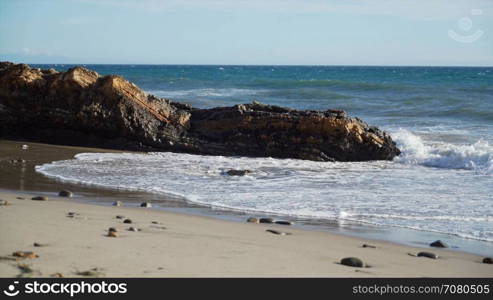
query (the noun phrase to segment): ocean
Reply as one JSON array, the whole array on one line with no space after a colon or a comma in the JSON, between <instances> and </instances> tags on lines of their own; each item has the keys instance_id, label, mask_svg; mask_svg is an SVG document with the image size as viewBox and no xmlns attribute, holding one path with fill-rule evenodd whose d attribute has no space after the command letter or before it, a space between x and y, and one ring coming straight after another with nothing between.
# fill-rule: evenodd
<instances>
[{"instance_id":1,"label":"ocean","mask_svg":"<svg viewBox=\"0 0 493 300\"><path fill-rule=\"evenodd\" d=\"M406 228L419 231L443 233L452 236L486 242L490 247L493 240L493 67L375 67L353 66L203 66L181 65L86 65L101 74L118 74L135 83L148 93L204 108L239 104L253 101L308 110L341 109L389 132L402 151L401 155L392 161L345 163L318 162L288 159L205 156L173 153L123 154L82 153L70 160L54 162L35 167L44 175L72 182L120 189L141 190L180 196L190 202L229 210L280 215L310 219L348 221L375 226ZM253 169L251 174L241 177L224 176L224 170L233 169ZM32 65L43 68L68 69L72 65Z\"/></svg>"}]
</instances>

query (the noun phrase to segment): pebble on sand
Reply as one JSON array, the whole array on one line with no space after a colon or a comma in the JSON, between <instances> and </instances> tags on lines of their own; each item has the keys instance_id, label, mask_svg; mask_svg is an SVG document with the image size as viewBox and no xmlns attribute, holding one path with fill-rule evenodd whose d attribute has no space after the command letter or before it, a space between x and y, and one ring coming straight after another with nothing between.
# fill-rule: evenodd
<instances>
[{"instance_id":1,"label":"pebble on sand","mask_svg":"<svg viewBox=\"0 0 493 300\"><path fill-rule=\"evenodd\" d=\"M116 218L119 219L123 219L126 217L122 215L117 215Z\"/></svg>"},{"instance_id":2,"label":"pebble on sand","mask_svg":"<svg viewBox=\"0 0 493 300\"><path fill-rule=\"evenodd\" d=\"M117 232L117 229L113 227L110 227L108 230L108 232Z\"/></svg>"},{"instance_id":3,"label":"pebble on sand","mask_svg":"<svg viewBox=\"0 0 493 300\"><path fill-rule=\"evenodd\" d=\"M251 217L247 219L247 222L252 223L259 223L259 219L252 217Z\"/></svg>"},{"instance_id":4,"label":"pebble on sand","mask_svg":"<svg viewBox=\"0 0 493 300\"><path fill-rule=\"evenodd\" d=\"M6 200L0 199L0 206L3 206L11 204Z\"/></svg>"},{"instance_id":5,"label":"pebble on sand","mask_svg":"<svg viewBox=\"0 0 493 300\"><path fill-rule=\"evenodd\" d=\"M141 230L134 227L130 227L126 230L136 232Z\"/></svg>"},{"instance_id":6,"label":"pebble on sand","mask_svg":"<svg viewBox=\"0 0 493 300\"><path fill-rule=\"evenodd\" d=\"M420 252L415 256L420 257L426 257L432 259L438 259L438 255L435 254L431 252L422 251L424 252Z\"/></svg>"},{"instance_id":7,"label":"pebble on sand","mask_svg":"<svg viewBox=\"0 0 493 300\"><path fill-rule=\"evenodd\" d=\"M29 146L25 144L24 144L19 147L23 150L25 150L29 149Z\"/></svg>"},{"instance_id":8,"label":"pebble on sand","mask_svg":"<svg viewBox=\"0 0 493 300\"><path fill-rule=\"evenodd\" d=\"M376 246L371 245L367 244L363 244L362 247L365 248L376 248Z\"/></svg>"},{"instance_id":9,"label":"pebble on sand","mask_svg":"<svg viewBox=\"0 0 493 300\"><path fill-rule=\"evenodd\" d=\"M111 205L116 206L118 207L123 206L123 205L122 201L117 201L113 202L114 203Z\"/></svg>"},{"instance_id":10,"label":"pebble on sand","mask_svg":"<svg viewBox=\"0 0 493 300\"><path fill-rule=\"evenodd\" d=\"M12 253L13 256L21 258L28 258L32 259L33 258L37 258L40 256L35 253L30 251L17 251Z\"/></svg>"},{"instance_id":11,"label":"pebble on sand","mask_svg":"<svg viewBox=\"0 0 493 300\"><path fill-rule=\"evenodd\" d=\"M349 266L352 267L364 267L364 264L362 260L358 258L354 257L347 257L342 259L341 259L340 263L343 265Z\"/></svg>"},{"instance_id":12,"label":"pebble on sand","mask_svg":"<svg viewBox=\"0 0 493 300\"><path fill-rule=\"evenodd\" d=\"M47 246L47 244L37 243L39 242L34 242L33 245L35 247L43 247Z\"/></svg>"},{"instance_id":13,"label":"pebble on sand","mask_svg":"<svg viewBox=\"0 0 493 300\"><path fill-rule=\"evenodd\" d=\"M432 247L442 248L446 248L449 246L446 243L440 240L438 240L433 242L429 245Z\"/></svg>"},{"instance_id":14,"label":"pebble on sand","mask_svg":"<svg viewBox=\"0 0 493 300\"><path fill-rule=\"evenodd\" d=\"M485 257L482 262L486 264L493 264L493 259L490 257Z\"/></svg>"},{"instance_id":15,"label":"pebble on sand","mask_svg":"<svg viewBox=\"0 0 493 300\"><path fill-rule=\"evenodd\" d=\"M278 220L274 221L275 224L284 225L292 225L293 223L293 222L282 220Z\"/></svg>"},{"instance_id":16,"label":"pebble on sand","mask_svg":"<svg viewBox=\"0 0 493 300\"><path fill-rule=\"evenodd\" d=\"M270 223L270 224L274 222L275 221L271 218L260 218L259 221L259 223Z\"/></svg>"},{"instance_id":17,"label":"pebble on sand","mask_svg":"<svg viewBox=\"0 0 493 300\"><path fill-rule=\"evenodd\" d=\"M132 220L130 219L126 219L122 222L128 224L132 223Z\"/></svg>"},{"instance_id":18,"label":"pebble on sand","mask_svg":"<svg viewBox=\"0 0 493 300\"><path fill-rule=\"evenodd\" d=\"M117 233L113 231L109 231L107 235L109 237L116 237L114 238L118 237L118 234Z\"/></svg>"},{"instance_id":19,"label":"pebble on sand","mask_svg":"<svg viewBox=\"0 0 493 300\"><path fill-rule=\"evenodd\" d=\"M72 197L73 195L74 194L70 191L66 190L61 190L58 194L58 196L63 197Z\"/></svg>"},{"instance_id":20,"label":"pebble on sand","mask_svg":"<svg viewBox=\"0 0 493 300\"><path fill-rule=\"evenodd\" d=\"M145 202L141 203L140 207L142 207L151 208L152 206L153 205L149 202Z\"/></svg>"},{"instance_id":21,"label":"pebble on sand","mask_svg":"<svg viewBox=\"0 0 493 300\"><path fill-rule=\"evenodd\" d=\"M42 201L47 201L48 199L48 197L42 196L34 196L36 197L32 197L31 200Z\"/></svg>"},{"instance_id":22,"label":"pebble on sand","mask_svg":"<svg viewBox=\"0 0 493 300\"><path fill-rule=\"evenodd\" d=\"M278 231L276 230L269 229L265 231L271 233L278 235L291 235L291 233Z\"/></svg>"}]
</instances>

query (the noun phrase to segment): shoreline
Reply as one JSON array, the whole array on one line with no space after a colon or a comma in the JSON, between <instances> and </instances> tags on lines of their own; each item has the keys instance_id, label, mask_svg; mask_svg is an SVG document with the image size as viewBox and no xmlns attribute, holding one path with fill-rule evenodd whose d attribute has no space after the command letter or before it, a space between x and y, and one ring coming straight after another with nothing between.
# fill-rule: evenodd
<instances>
[{"instance_id":1,"label":"shoreline","mask_svg":"<svg viewBox=\"0 0 493 300\"><path fill-rule=\"evenodd\" d=\"M75 152L116 152L112 150L49 145L26 142L31 148L20 153L26 161L18 174L3 174L14 178L13 182L3 183L0 187L0 198L10 201L12 205L0 207L0 214L7 209L17 215L24 214L23 222L41 213L53 214L45 208L66 211L70 209L87 211L88 223L92 223L90 216L94 214L104 215L105 221L97 220L99 234L88 237L90 245L97 240L105 243L108 238L100 234L111 224L121 226L121 220L113 219L117 211L125 211L134 218L145 218L149 216L162 219L176 219L172 226L181 227L182 222L187 225L187 232L192 238L180 231L178 240L191 239L187 247L195 248L195 237L204 245L220 240L219 245L235 248L234 253L244 253L238 257L230 254L224 255L231 265L227 266L219 259L221 267L216 269L207 263L209 271L204 271L197 260L192 265L170 273L159 270L148 273L142 272L132 273L129 269L115 270L115 264L104 265L104 276L169 277L262 276L287 277L300 276L345 277L365 276L392 277L440 276L445 277L493 277L492 265L481 264L482 256L465 252L461 249L438 249L427 247L420 248L396 242L372 238L366 225L361 226L362 233L358 235L348 234L351 229L341 228L344 233L321 230L323 226L305 224L294 226L252 224L243 222L252 214L243 213L223 215L221 211L183 203L183 199L176 199L140 192L116 191L59 182L34 173L34 165L44 160L48 161L71 158ZM244 266L241 258L244 254L249 260L265 256L275 261L285 254L294 255L289 247L293 247L308 257L296 257L296 269L286 271L286 266L293 262L283 261L284 266L270 263L255 264L250 267ZM13 227L2 224L1 236L20 249L1 247L0 255L7 255L14 251L22 250L39 251L31 246L34 241L21 244L18 237L11 237L7 231ZM107 205L117 198L131 205L142 202L144 198L158 204L165 203L170 207L157 209L143 209L136 207L112 207ZM339 265L335 263L351 252L370 264L372 268L353 268ZM41 276L50 276L53 260L37 264L44 259L40 250L49 252L51 247L39 248L41 258L32 260L33 268L40 267ZM69 226L65 213L54 217L60 220L50 228L38 223L39 228L48 232L56 232L56 227ZM441 258L437 260L407 256L407 252L427 251L437 253ZM24 194L39 195L50 195L50 201L43 202L14 199ZM211 234L217 238L198 237L195 231L203 232L202 221L219 230ZM147 232L152 224L146 224L146 231L138 232L122 232L122 237L150 233L149 237L143 237L145 244L153 243L151 236L157 232ZM0 141L1 148L19 153L19 146L23 141ZM75 192L76 197L69 200L51 196L62 189L69 189ZM259 251L259 243L264 243L261 254L250 256L237 248L245 245ZM207 246L202 253L194 253L196 260L203 255L204 261L216 260ZM278 230L294 233L289 236L276 236L264 231L272 227ZM307 250L299 248L298 242L293 242L299 235L301 240L307 238L311 242L302 242L301 245L310 245ZM64 269L74 262L64 254L60 262ZM6 272L0 270L0 276L16 276L17 269L13 268ZM2 156L2 170L15 173L12 168L5 168L6 158ZM177 252L176 256L183 264L192 263ZM49 148L57 148L56 159L52 159L53 153L46 153ZM154 251L135 248L136 253L144 252L150 256ZM365 243L376 245L376 249L360 248ZM43 232L25 233L31 237L43 236ZM3 215L2 221L7 223L15 217ZM78 276L73 270L65 271L65 276ZM331 254L326 255L331 264L322 259L324 250ZM108 245L112 251L125 258L125 255ZM80 256L84 256L82 248L74 252ZM88 224L87 231L95 228L96 224ZM241 242L242 234L246 234L250 238ZM387 265L386 258L398 265ZM338 244L338 252L331 248L334 244ZM423 262L423 268L416 266L416 262ZM325 265L325 269L318 268L319 264ZM191 209L199 212L191 215ZM405 270L411 266L417 270ZM289 246L277 244L276 240ZM69 244L76 243L76 240L70 240ZM14 154L6 156L16 159ZM92 264L86 258L85 264ZM209 211L205 216L200 212ZM439 267L436 271L433 262ZM62 249L56 249L58 255ZM0 266L5 266L3 259ZM102 223L109 224L103 228ZM68 245L58 245L62 248ZM108 259L108 255L102 255Z\"/></svg>"}]
</instances>

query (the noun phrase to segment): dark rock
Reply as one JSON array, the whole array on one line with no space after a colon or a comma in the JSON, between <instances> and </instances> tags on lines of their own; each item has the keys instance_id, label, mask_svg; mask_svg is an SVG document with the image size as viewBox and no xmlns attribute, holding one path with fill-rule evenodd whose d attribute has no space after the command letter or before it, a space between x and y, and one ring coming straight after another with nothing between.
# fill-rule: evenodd
<instances>
[{"instance_id":1,"label":"dark rock","mask_svg":"<svg viewBox=\"0 0 493 300\"><path fill-rule=\"evenodd\" d=\"M283 225L292 225L293 223L293 222L281 220L277 220L273 222L276 224Z\"/></svg>"},{"instance_id":2,"label":"dark rock","mask_svg":"<svg viewBox=\"0 0 493 300\"><path fill-rule=\"evenodd\" d=\"M446 248L449 246L446 243L440 240L438 240L433 242L429 245L432 247L442 248Z\"/></svg>"},{"instance_id":3,"label":"dark rock","mask_svg":"<svg viewBox=\"0 0 493 300\"><path fill-rule=\"evenodd\" d=\"M420 252L415 256L420 257L425 257L433 259L437 259L438 257L439 256L435 254L430 252L422 251L424 252Z\"/></svg>"},{"instance_id":4,"label":"dark rock","mask_svg":"<svg viewBox=\"0 0 493 300\"><path fill-rule=\"evenodd\" d=\"M483 263L488 264L493 264L493 259L490 257L485 257L482 261Z\"/></svg>"},{"instance_id":5,"label":"dark rock","mask_svg":"<svg viewBox=\"0 0 493 300\"><path fill-rule=\"evenodd\" d=\"M117 232L117 229L113 227L110 227L108 230L108 232Z\"/></svg>"},{"instance_id":6,"label":"dark rock","mask_svg":"<svg viewBox=\"0 0 493 300\"><path fill-rule=\"evenodd\" d=\"M365 248L376 248L376 246L371 245L367 244L363 244L362 247Z\"/></svg>"},{"instance_id":7,"label":"dark rock","mask_svg":"<svg viewBox=\"0 0 493 300\"><path fill-rule=\"evenodd\" d=\"M118 215L115 217L118 219L124 219L125 217L126 216Z\"/></svg>"},{"instance_id":8,"label":"dark rock","mask_svg":"<svg viewBox=\"0 0 493 300\"><path fill-rule=\"evenodd\" d=\"M257 218L251 217L247 219L247 222L252 223L259 223L259 219Z\"/></svg>"},{"instance_id":9,"label":"dark rock","mask_svg":"<svg viewBox=\"0 0 493 300\"><path fill-rule=\"evenodd\" d=\"M70 191L64 190L61 191L57 194L61 197L72 197L73 195L74 194Z\"/></svg>"},{"instance_id":10,"label":"dark rock","mask_svg":"<svg viewBox=\"0 0 493 300\"><path fill-rule=\"evenodd\" d=\"M254 157L294 158L321 161L348 161L391 160L401 152L388 134L356 118L350 118L342 111L335 110L319 111L300 111L282 107L263 104L259 102L208 109L195 109L188 105L148 95L133 84L119 76L112 75L102 76L95 72L82 67L75 67L63 72L36 69L24 64L0 63L0 138L21 137L44 142L134 150L156 150L216 155L240 155Z\"/></svg>"},{"instance_id":11,"label":"dark rock","mask_svg":"<svg viewBox=\"0 0 493 300\"><path fill-rule=\"evenodd\" d=\"M269 229L265 231L271 233L278 235L290 235L292 234L287 232L283 232L276 230Z\"/></svg>"},{"instance_id":12,"label":"dark rock","mask_svg":"<svg viewBox=\"0 0 493 300\"><path fill-rule=\"evenodd\" d=\"M132 220L130 219L126 219L122 222L128 224L132 223Z\"/></svg>"},{"instance_id":13,"label":"dark rock","mask_svg":"<svg viewBox=\"0 0 493 300\"><path fill-rule=\"evenodd\" d=\"M340 263L343 265L354 267L364 267L364 264L362 260L358 258L354 257L348 257L341 259Z\"/></svg>"},{"instance_id":14,"label":"dark rock","mask_svg":"<svg viewBox=\"0 0 493 300\"><path fill-rule=\"evenodd\" d=\"M270 218L260 218L259 221L259 223L273 223L274 221L274 219Z\"/></svg>"},{"instance_id":15,"label":"dark rock","mask_svg":"<svg viewBox=\"0 0 493 300\"><path fill-rule=\"evenodd\" d=\"M151 221L152 224L159 224L159 222L155 221Z\"/></svg>"},{"instance_id":16,"label":"dark rock","mask_svg":"<svg viewBox=\"0 0 493 300\"><path fill-rule=\"evenodd\" d=\"M31 200L42 201L47 201L48 199L48 197L42 196L34 196L36 197L32 197Z\"/></svg>"},{"instance_id":17,"label":"dark rock","mask_svg":"<svg viewBox=\"0 0 493 300\"><path fill-rule=\"evenodd\" d=\"M226 173L227 175L232 176L243 176L252 172L249 170L235 170L231 169L233 170L228 170Z\"/></svg>"},{"instance_id":18,"label":"dark rock","mask_svg":"<svg viewBox=\"0 0 493 300\"><path fill-rule=\"evenodd\" d=\"M151 206L153 205L149 202L144 202L143 203L142 202L140 206L142 207L149 208L153 207Z\"/></svg>"},{"instance_id":19,"label":"dark rock","mask_svg":"<svg viewBox=\"0 0 493 300\"><path fill-rule=\"evenodd\" d=\"M141 230L134 227L130 227L126 230L136 232L140 231Z\"/></svg>"},{"instance_id":20,"label":"dark rock","mask_svg":"<svg viewBox=\"0 0 493 300\"><path fill-rule=\"evenodd\" d=\"M45 244L34 242L33 245L35 247L44 247L48 245L46 244Z\"/></svg>"}]
</instances>

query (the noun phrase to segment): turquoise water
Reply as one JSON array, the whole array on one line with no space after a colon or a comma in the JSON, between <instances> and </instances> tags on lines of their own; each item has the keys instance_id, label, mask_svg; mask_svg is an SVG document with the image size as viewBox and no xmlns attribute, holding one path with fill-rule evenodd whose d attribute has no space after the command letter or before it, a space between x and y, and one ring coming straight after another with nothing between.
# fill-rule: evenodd
<instances>
[{"instance_id":1,"label":"turquoise water","mask_svg":"<svg viewBox=\"0 0 493 300\"><path fill-rule=\"evenodd\" d=\"M391 162L343 163L326 163L266 158L213 157L168 153L138 154L82 154L71 160L38 166L37 170L46 175L69 181L124 189L147 190L180 195L192 202L234 210L271 213L307 218L347 220L383 226L402 227L420 231L437 232L483 241L491 247L493 240L493 68L439 67L275 66L177 66L127 65L86 65L102 74L118 74L137 84L148 93L201 107L228 106L253 100L300 109L341 109L389 132L404 153ZM228 168L252 168L255 173L239 178L230 178L223 173ZM67 65L41 65L62 70L71 67Z\"/></svg>"}]
</instances>

